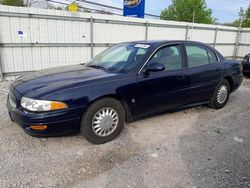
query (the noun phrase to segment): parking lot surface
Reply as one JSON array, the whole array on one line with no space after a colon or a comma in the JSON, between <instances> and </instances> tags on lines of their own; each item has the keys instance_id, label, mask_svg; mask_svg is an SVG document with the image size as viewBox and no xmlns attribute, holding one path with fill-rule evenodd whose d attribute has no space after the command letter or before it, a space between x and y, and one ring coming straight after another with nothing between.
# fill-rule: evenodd
<instances>
[{"instance_id":1,"label":"parking lot surface","mask_svg":"<svg viewBox=\"0 0 250 188\"><path fill-rule=\"evenodd\" d=\"M136 121L128 124L117 139L103 145L92 145L79 135L63 137L43 138L34 138L26 134L14 123L10 122L5 105L9 82L0 82L0 187L110 187L120 188L149 187L245 187L250 187L250 79L245 79L240 89L231 95L229 102L223 109L215 110L205 107L199 107L172 113L167 113Z\"/></svg>"}]
</instances>

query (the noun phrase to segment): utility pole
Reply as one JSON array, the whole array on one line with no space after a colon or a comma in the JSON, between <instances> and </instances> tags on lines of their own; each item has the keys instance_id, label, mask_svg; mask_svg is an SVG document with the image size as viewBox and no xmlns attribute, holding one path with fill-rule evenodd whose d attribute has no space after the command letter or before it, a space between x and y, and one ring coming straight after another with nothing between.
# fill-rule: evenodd
<instances>
[{"instance_id":1,"label":"utility pole","mask_svg":"<svg viewBox=\"0 0 250 188\"><path fill-rule=\"evenodd\" d=\"M236 38L235 49L234 55L234 59L237 59L238 57L238 52L239 44L241 39L241 35L242 23L244 19L242 16L240 19L240 22Z\"/></svg>"},{"instance_id":2,"label":"utility pole","mask_svg":"<svg viewBox=\"0 0 250 188\"><path fill-rule=\"evenodd\" d=\"M193 14L193 20L192 21L194 25L195 19L195 15L196 11L194 11Z\"/></svg>"},{"instance_id":3,"label":"utility pole","mask_svg":"<svg viewBox=\"0 0 250 188\"><path fill-rule=\"evenodd\" d=\"M192 34L191 38L193 35L194 28L195 18L195 12L196 14L195 9L193 13L192 26Z\"/></svg>"}]
</instances>

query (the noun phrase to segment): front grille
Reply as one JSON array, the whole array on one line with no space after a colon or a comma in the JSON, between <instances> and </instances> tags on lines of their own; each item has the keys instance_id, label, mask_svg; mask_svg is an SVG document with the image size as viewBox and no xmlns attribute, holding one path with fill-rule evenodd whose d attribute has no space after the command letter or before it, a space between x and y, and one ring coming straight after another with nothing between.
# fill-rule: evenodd
<instances>
[{"instance_id":1,"label":"front grille","mask_svg":"<svg viewBox=\"0 0 250 188\"><path fill-rule=\"evenodd\" d=\"M16 99L14 95L13 96L12 92L9 92L9 97L8 95L9 103L13 108L16 108Z\"/></svg>"}]
</instances>

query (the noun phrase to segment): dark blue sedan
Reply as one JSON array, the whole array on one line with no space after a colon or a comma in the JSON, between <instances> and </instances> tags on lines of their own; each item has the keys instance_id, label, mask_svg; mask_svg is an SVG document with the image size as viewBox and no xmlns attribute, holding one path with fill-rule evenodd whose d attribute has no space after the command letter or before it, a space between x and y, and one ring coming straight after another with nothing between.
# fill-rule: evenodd
<instances>
[{"instance_id":1,"label":"dark blue sedan","mask_svg":"<svg viewBox=\"0 0 250 188\"><path fill-rule=\"evenodd\" d=\"M227 60L216 50L202 43L187 41L138 41L115 45L94 58L90 63L44 70L22 77L12 83L7 102L10 118L24 129L28 134L35 136L53 136L79 132L92 143L99 144L110 141L117 137L123 128L125 122L131 121L139 117L171 110L182 109L199 105L207 104L212 108L218 109L224 107L228 100L230 94L240 86L243 78L240 63L231 60Z\"/></svg>"}]
</instances>

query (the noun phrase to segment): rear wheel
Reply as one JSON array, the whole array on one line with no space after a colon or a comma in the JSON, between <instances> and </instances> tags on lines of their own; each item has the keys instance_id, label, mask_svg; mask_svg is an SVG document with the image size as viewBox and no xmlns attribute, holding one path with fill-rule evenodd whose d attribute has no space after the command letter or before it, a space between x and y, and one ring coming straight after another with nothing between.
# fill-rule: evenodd
<instances>
[{"instance_id":1,"label":"rear wheel","mask_svg":"<svg viewBox=\"0 0 250 188\"><path fill-rule=\"evenodd\" d=\"M117 100L113 98L104 98L97 101L91 105L83 116L82 118L80 130L81 135L83 135L86 139L92 143L97 144L102 144L110 141L116 138L120 133L123 128L125 121L125 113L122 104Z\"/></svg>"},{"instance_id":2,"label":"rear wheel","mask_svg":"<svg viewBox=\"0 0 250 188\"><path fill-rule=\"evenodd\" d=\"M230 86L227 80L223 79L217 86L211 99L209 105L211 108L218 109L223 108L226 104L229 98L230 92Z\"/></svg>"}]
</instances>

